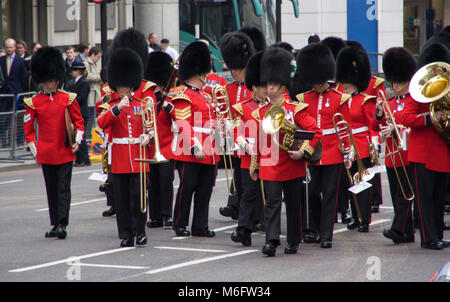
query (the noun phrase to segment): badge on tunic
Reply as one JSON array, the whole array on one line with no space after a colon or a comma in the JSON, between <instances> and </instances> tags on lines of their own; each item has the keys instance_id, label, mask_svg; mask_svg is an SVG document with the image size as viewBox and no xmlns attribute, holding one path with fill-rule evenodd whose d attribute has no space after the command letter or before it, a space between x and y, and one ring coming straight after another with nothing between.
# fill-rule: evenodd
<instances>
[{"instance_id":1,"label":"badge on tunic","mask_svg":"<svg viewBox=\"0 0 450 302\"><path fill-rule=\"evenodd\" d=\"M140 106L133 106L133 111L134 115L142 115L142 107Z\"/></svg>"},{"instance_id":2,"label":"badge on tunic","mask_svg":"<svg viewBox=\"0 0 450 302\"><path fill-rule=\"evenodd\" d=\"M328 97L326 100L325 107L327 107L327 109L330 105L330 101Z\"/></svg>"},{"instance_id":3,"label":"badge on tunic","mask_svg":"<svg viewBox=\"0 0 450 302\"><path fill-rule=\"evenodd\" d=\"M402 111L404 108L404 103L398 103L397 110L398 111Z\"/></svg>"}]
</instances>

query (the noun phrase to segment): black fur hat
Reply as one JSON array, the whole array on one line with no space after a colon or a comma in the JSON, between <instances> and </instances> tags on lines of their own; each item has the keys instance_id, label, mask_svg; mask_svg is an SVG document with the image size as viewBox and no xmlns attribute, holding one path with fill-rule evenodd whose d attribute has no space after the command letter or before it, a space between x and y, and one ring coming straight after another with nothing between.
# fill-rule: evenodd
<instances>
[{"instance_id":1,"label":"black fur hat","mask_svg":"<svg viewBox=\"0 0 450 302\"><path fill-rule=\"evenodd\" d=\"M279 47L284 49L288 51L293 54L295 50L293 46L290 43L286 42L277 42L279 43L275 43L270 46L271 47Z\"/></svg>"},{"instance_id":2,"label":"black fur hat","mask_svg":"<svg viewBox=\"0 0 450 302\"><path fill-rule=\"evenodd\" d=\"M384 53L382 61L382 65L386 80L390 82L398 82L396 83L406 82L410 81L414 74L416 70L416 61L414 57L410 51L405 48L401 47L391 47Z\"/></svg>"},{"instance_id":3,"label":"black fur hat","mask_svg":"<svg viewBox=\"0 0 450 302\"><path fill-rule=\"evenodd\" d=\"M118 48L113 51L110 58L109 63L107 70L108 76L108 82L109 86L112 90L116 91L118 86L133 87L134 91L138 89L141 85L143 77L143 70L144 70L142 62L138 54L133 50L129 48Z\"/></svg>"},{"instance_id":4,"label":"black fur hat","mask_svg":"<svg viewBox=\"0 0 450 302\"><path fill-rule=\"evenodd\" d=\"M33 80L37 83L41 83L45 82L49 80L56 80L60 81L63 80L65 73L65 65L63 57L61 52L57 48L48 46L44 46L37 50L33 55L31 61L31 72Z\"/></svg>"},{"instance_id":5,"label":"black fur hat","mask_svg":"<svg viewBox=\"0 0 450 302\"><path fill-rule=\"evenodd\" d=\"M443 44L450 50L450 25L448 25L437 34L434 35L427 40L422 49L422 51L430 45L438 43L442 43Z\"/></svg>"},{"instance_id":6,"label":"black fur hat","mask_svg":"<svg viewBox=\"0 0 450 302\"><path fill-rule=\"evenodd\" d=\"M211 60L209 47L204 42L200 41L195 41L185 46L187 47L183 50L179 60L179 66L178 77L181 82L185 81L191 77L197 75L208 74L211 70Z\"/></svg>"},{"instance_id":7,"label":"black fur hat","mask_svg":"<svg viewBox=\"0 0 450 302\"><path fill-rule=\"evenodd\" d=\"M142 61L143 66L145 67L147 60L148 53L149 51L147 42L145 36L139 31L131 27L130 28L119 31L115 36L112 43L112 50L120 48L130 48L134 50L138 54Z\"/></svg>"},{"instance_id":8,"label":"black fur hat","mask_svg":"<svg viewBox=\"0 0 450 302\"><path fill-rule=\"evenodd\" d=\"M342 83L349 83L355 85L361 92L366 90L370 82L371 76L371 67L369 59L367 53L363 50L358 47L352 46L347 46L340 51L337 58L336 65L336 81Z\"/></svg>"},{"instance_id":9,"label":"black fur hat","mask_svg":"<svg viewBox=\"0 0 450 302\"><path fill-rule=\"evenodd\" d=\"M220 49L225 63L229 69L244 69L249 59L254 53L255 51L253 43L250 37L244 33L238 32L230 32L223 35L220 41Z\"/></svg>"},{"instance_id":10,"label":"black fur hat","mask_svg":"<svg viewBox=\"0 0 450 302\"><path fill-rule=\"evenodd\" d=\"M252 90L253 86L261 86L260 80L261 58L262 60L263 51L258 51L260 52L255 53L249 60L246 67L245 76L245 82L247 87L251 90Z\"/></svg>"},{"instance_id":11,"label":"black fur hat","mask_svg":"<svg viewBox=\"0 0 450 302\"><path fill-rule=\"evenodd\" d=\"M263 34L258 28L254 27L245 26L240 29L239 32L244 33L249 36L253 43L254 48L255 52L260 51L264 51L266 47L266 40Z\"/></svg>"},{"instance_id":12,"label":"black fur hat","mask_svg":"<svg viewBox=\"0 0 450 302\"><path fill-rule=\"evenodd\" d=\"M299 70L300 77L296 77L303 80L307 82L308 86L315 84L319 84L324 83L334 78L335 70L335 61L331 51L326 45L319 43L313 43L306 46L299 51L297 58L298 72Z\"/></svg>"},{"instance_id":13,"label":"black fur hat","mask_svg":"<svg viewBox=\"0 0 450 302\"><path fill-rule=\"evenodd\" d=\"M144 79L155 83L161 86L166 86L173 69L172 64L172 60L171 56L166 53L162 51L152 51L148 56L147 64L144 75Z\"/></svg>"},{"instance_id":14,"label":"black fur hat","mask_svg":"<svg viewBox=\"0 0 450 302\"><path fill-rule=\"evenodd\" d=\"M264 85L270 82L278 83L284 85L288 88L290 87L291 73L294 72L296 67L295 60L292 54L286 50L282 48L274 47L276 48L269 48L266 50L264 52L261 59L260 82L263 86Z\"/></svg>"},{"instance_id":15,"label":"black fur hat","mask_svg":"<svg viewBox=\"0 0 450 302\"><path fill-rule=\"evenodd\" d=\"M424 48L420 54L417 60L417 70L426 65L433 62L445 62L450 64L450 51L444 44L438 43L434 43L436 44L431 44Z\"/></svg>"},{"instance_id":16,"label":"black fur hat","mask_svg":"<svg viewBox=\"0 0 450 302\"><path fill-rule=\"evenodd\" d=\"M359 41L353 40L347 40L346 42L346 46L354 46L359 48L367 52L364 47Z\"/></svg>"},{"instance_id":17,"label":"black fur hat","mask_svg":"<svg viewBox=\"0 0 450 302\"><path fill-rule=\"evenodd\" d=\"M331 51L335 60L337 59L337 56L340 50L346 46L346 45L345 41L341 38L332 36L328 37L327 37L320 42L330 48Z\"/></svg>"}]
</instances>

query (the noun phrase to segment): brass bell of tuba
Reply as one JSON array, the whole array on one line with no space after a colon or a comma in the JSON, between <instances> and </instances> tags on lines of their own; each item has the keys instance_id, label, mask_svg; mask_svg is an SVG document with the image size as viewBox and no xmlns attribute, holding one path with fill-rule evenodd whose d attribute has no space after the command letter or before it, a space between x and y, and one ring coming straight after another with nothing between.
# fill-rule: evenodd
<instances>
[{"instance_id":1,"label":"brass bell of tuba","mask_svg":"<svg viewBox=\"0 0 450 302\"><path fill-rule=\"evenodd\" d=\"M290 121L286 119L286 113L282 103L272 106L265 114L262 123L262 127L264 132L272 136L274 141L281 149L285 151L292 150L299 150L299 147L303 144L303 140L294 140L294 137L296 128L295 124ZM276 139L275 135L279 133L285 133L282 144Z\"/></svg>"}]
</instances>

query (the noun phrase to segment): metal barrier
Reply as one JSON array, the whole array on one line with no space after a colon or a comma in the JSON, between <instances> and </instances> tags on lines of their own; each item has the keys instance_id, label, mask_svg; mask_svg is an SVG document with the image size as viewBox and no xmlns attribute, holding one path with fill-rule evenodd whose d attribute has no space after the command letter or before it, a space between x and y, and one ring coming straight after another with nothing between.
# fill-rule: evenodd
<instances>
[{"instance_id":1,"label":"metal barrier","mask_svg":"<svg viewBox=\"0 0 450 302\"><path fill-rule=\"evenodd\" d=\"M10 162L15 161L12 156L14 154L13 150L16 137L16 114L17 108L16 95L12 94L0 94L0 151L5 155L9 152L8 157L1 157L0 162Z\"/></svg>"}]
</instances>

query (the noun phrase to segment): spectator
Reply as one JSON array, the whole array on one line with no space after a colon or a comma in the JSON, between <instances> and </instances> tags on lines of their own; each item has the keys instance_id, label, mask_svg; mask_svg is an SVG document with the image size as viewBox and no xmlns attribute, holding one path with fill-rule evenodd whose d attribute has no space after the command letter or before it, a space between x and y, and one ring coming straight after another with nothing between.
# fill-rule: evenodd
<instances>
[{"instance_id":1,"label":"spectator","mask_svg":"<svg viewBox=\"0 0 450 302\"><path fill-rule=\"evenodd\" d=\"M163 51L170 55L172 59L174 62L178 60L179 55L178 51L174 49L174 48L169 45L169 40L167 39L162 39L161 42L161 47Z\"/></svg>"},{"instance_id":2,"label":"spectator","mask_svg":"<svg viewBox=\"0 0 450 302\"><path fill-rule=\"evenodd\" d=\"M71 67L74 62L79 60L76 58L75 49L73 46L68 46L65 50L66 59L65 62L65 66L66 72L62 86L64 90L69 90L67 89L73 85L73 83L74 79L71 72Z\"/></svg>"},{"instance_id":3,"label":"spectator","mask_svg":"<svg viewBox=\"0 0 450 302\"><path fill-rule=\"evenodd\" d=\"M316 34L311 34L308 38L308 44L315 43L321 42L320 41L320 37Z\"/></svg>"},{"instance_id":4,"label":"spectator","mask_svg":"<svg viewBox=\"0 0 450 302\"><path fill-rule=\"evenodd\" d=\"M88 101L88 106L92 106L95 105L96 101L100 99L101 94L100 89L101 89L102 81L98 69L97 62L101 59L102 55L102 51L96 47L92 47L89 51L89 55L84 63L85 64L87 73L86 78L90 85L89 87L95 91L90 91Z\"/></svg>"},{"instance_id":5,"label":"spectator","mask_svg":"<svg viewBox=\"0 0 450 302\"><path fill-rule=\"evenodd\" d=\"M0 50L0 57L7 55L6 54L5 50L6 49L2 48Z\"/></svg>"},{"instance_id":6,"label":"spectator","mask_svg":"<svg viewBox=\"0 0 450 302\"><path fill-rule=\"evenodd\" d=\"M39 84L34 81L33 81L30 69L32 56L38 49L42 47L42 45L38 42L33 42L31 46L31 54L27 57L25 59L25 67L26 67L29 74L26 80L26 83L24 84L23 91L38 91L39 89Z\"/></svg>"},{"instance_id":7,"label":"spectator","mask_svg":"<svg viewBox=\"0 0 450 302\"><path fill-rule=\"evenodd\" d=\"M84 63L76 59L71 66L71 73L74 79L73 83L67 90L68 92L72 92L77 94L76 100L79 102L80 111L84 121L84 125L85 133L87 133L88 129L87 127L89 114L87 102L90 89L89 83L84 76L86 71L86 67ZM89 166L91 165L86 139L86 135L84 135L76 155L75 167L84 166Z\"/></svg>"},{"instance_id":8,"label":"spectator","mask_svg":"<svg viewBox=\"0 0 450 302\"><path fill-rule=\"evenodd\" d=\"M18 40L16 43L16 54L22 58L23 59L25 59L27 56L26 50L27 46L25 41L21 40Z\"/></svg>"},{"instance_id":9,"label":"spectator","mask_svg":"<svg viewBox=\"0 0 450 302\"><path fill-rule=\"evenodd\" d=\"M152 32L152 33L149 34L148 38L149 48L149 52L156 51L160 51L162 46L158 45L158 38L157 34Z\"/></svg>"},{"instance_id":10,"label":"spectator","mask_svg":"<svg viewBox=\"0 0 450 302\"><path fill-rule=\"evenodd\" d=\"M78 51L79 53L76 57L78 61L84 62L88 56L89 54L90 49L88 45L84 44L80 44L78 47Z\"/></svg>"}]
</instances>

